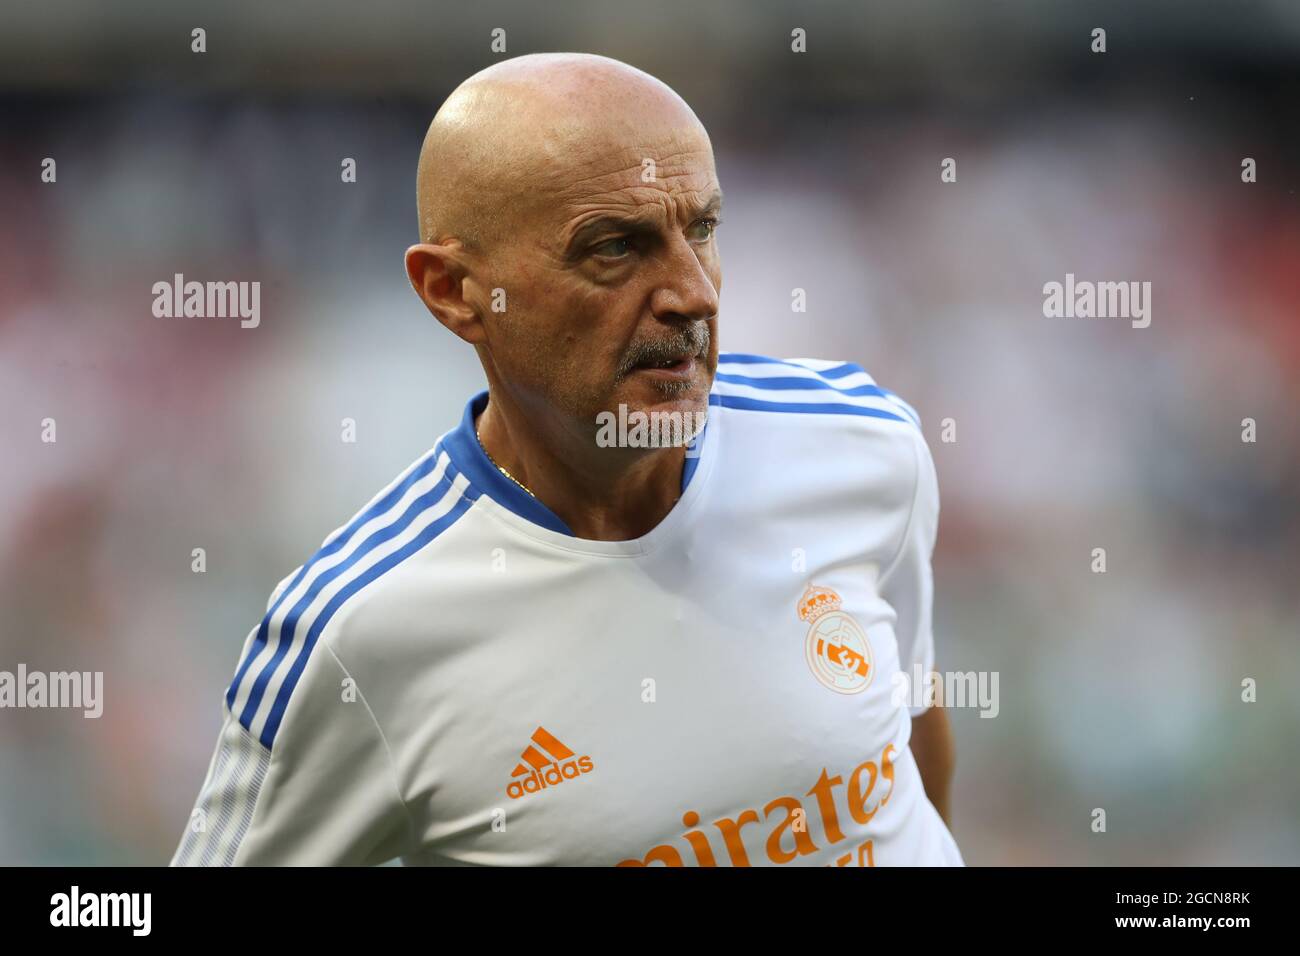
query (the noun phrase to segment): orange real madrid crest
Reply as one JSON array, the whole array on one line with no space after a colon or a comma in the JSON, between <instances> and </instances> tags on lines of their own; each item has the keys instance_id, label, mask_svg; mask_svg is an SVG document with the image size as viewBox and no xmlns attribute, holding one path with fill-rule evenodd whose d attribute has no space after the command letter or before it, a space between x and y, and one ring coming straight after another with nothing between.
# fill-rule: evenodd
<instances>
[{"instance_id":1,"label":"orange real madrid crest","mask_svg":"<svg viewBox=\"0 0 1300 956\"><path fill-rule=\"evenodd\" d=\"M837 592L828 588L810 584L799 600L797 609L800 619L810 624L805 643L806 660L815 677L828 688L842 694L856 694L866 689L873 676L872 652L865 632L853 618L841 609L842 601Z\"/></svg>"}]
</instances>

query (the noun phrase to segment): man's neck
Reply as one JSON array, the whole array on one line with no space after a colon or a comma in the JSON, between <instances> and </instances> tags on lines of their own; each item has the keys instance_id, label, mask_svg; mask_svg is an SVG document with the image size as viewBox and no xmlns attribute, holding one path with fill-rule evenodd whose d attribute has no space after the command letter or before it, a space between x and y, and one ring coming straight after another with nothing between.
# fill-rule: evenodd
<instances>
[{"instance_id":1,"label":"man's neck","mask_svg":"<svg viewBox=\"0 0 1300 956\"><path fill-rule=\"evenodd\" d=\"M618 541L643 537L664 519L680 496L685 447L675 447L643 450L598 447L589 432L529 421L520 408L494 393L476 423L479 440L489 457L566 524L575 536L591 540Z\"/></svg>"}]
</instances>

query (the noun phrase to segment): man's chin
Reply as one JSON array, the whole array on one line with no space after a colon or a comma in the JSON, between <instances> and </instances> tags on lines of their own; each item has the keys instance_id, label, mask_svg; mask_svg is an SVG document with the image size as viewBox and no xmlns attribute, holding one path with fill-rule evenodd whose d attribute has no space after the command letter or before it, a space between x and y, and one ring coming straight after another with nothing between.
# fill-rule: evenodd
<instances>
[{"instance_id":1,"label":"man's chin","mask_svg":"<svg viewBox=\"0 0 1300 956\"><path fill-rule=\"evenodd\" d=\"M602 413L602 421L617 428L619 438L614 443L623 447L661 447L685 444L702 428L708 412L709 378L701 368L698 375L688 379L669 377L657 374L657 370L636 371L627 376L612 397L606 413ZM606 430L603 444L609 443L610 432ZM641 438L650 435L651 442L648 446Z\"/></svg>"}]
</instances>

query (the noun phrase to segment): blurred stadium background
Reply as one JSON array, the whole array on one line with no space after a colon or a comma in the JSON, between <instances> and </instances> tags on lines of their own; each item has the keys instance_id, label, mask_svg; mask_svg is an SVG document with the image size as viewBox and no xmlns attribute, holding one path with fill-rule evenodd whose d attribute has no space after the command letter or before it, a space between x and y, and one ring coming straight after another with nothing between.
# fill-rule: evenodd
<instances>
[{"instance_id":1,"label":"blurred stadium background","mask_svg":"<svg viewBox=\"0 0 1300 956\"><path fill-rule=\"evenodd\" d=\"M1000 672L1000 715L952 711L959 750L954 831L969 864L1300 863L1300 610L1297 599L1300 358L1300 4L1287 0L1140 3L910 2L798 5L769 2L535 3L125 3L4 1L0 20L0 669L104 670L106 709L98 721L71 711L0 711L0 863L163 863L176 846L215 742L221 695L271 588L379 488L451 426L482 377L471 352L433 322L406 285L401 254L415 236L414 167L426 123L454 84L492 61L490 30L505 28L509 54L569 49L613 55L658 75L691 103L712 133L724 191L722 345L733 350L856 360L922 412L942 491L935 620L940 668ZM1082 279L1150 280L1155 318L1143 331L1122 320L1044 319L1041 286L1070 272ZM261 323L152 317L152 283L186 277L262 282ZM958 183L939 183L941 158L958 159ZM1107 809L1108 833L1089 832L1091 808ZM1244 677L1259 680L1259 703L1240 702ZM790 53L792 28L808 30L808 53ZM358 183L339 182L342 158L357 159ZM57 185L39 181L42 158L57 159ZM1108 30L1108 53L1089 51L1092 28ZM807 289L808 313L790 313L792 288ZM1107 548L1108 573L1090 572L1092 548ZM1240 182L1245 156L1258 160L1259 183ZM1258 420L1258 443L1239 440L1244 417ZM207 29L207 53L189 51L194 26ZM43 418L57 420L57 444L39 441ZM342 418L357 420L357 443L340 442ZM939 442L939 421L956 420L957 442ZM195 547L207 549L207 573L190 571Z\"/></svg>"}]
</instances>

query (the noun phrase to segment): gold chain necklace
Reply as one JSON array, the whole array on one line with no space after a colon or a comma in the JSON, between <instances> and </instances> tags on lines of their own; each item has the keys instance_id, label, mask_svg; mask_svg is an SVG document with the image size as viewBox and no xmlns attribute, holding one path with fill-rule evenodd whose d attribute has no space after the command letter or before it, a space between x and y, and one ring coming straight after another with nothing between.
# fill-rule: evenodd
<instances>
[{"instance_id":1,"label":"gold chain necklace","mask_svg":"<svg viewBox=\"0 0 1300 956\"><path fill-rule=\"evenodd\" d=\"M516 478L506 469L498 463L487 451L476 428L476 437L482 450L492 464L507 478L519 487L531 497L536 497L531 490Z\"/></svg>"}]
</instances>

